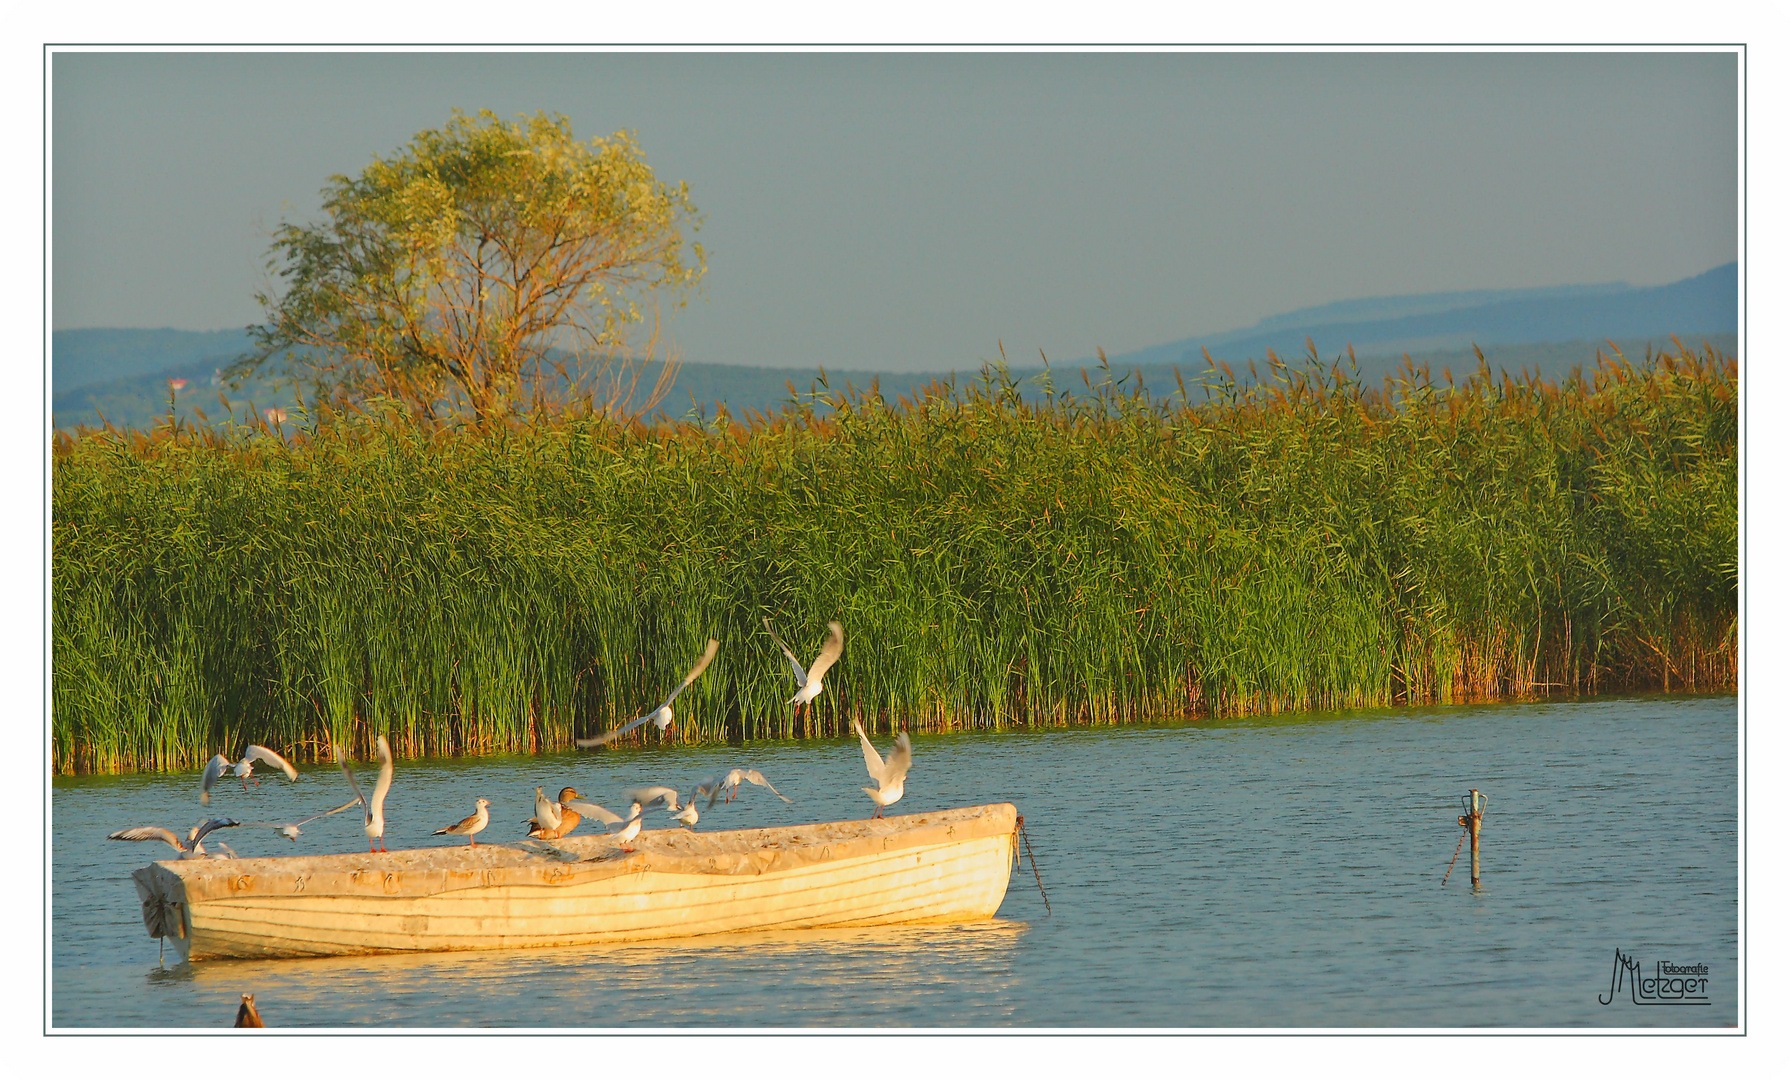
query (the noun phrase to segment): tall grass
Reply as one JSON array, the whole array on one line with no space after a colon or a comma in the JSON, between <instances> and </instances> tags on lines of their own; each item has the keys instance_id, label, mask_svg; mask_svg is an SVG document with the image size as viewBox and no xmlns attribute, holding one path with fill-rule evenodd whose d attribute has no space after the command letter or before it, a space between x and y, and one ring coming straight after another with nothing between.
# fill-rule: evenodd
<instances>
[{"instance_id":1,"label":"tall grass","mask_svg":"<svg viewBox=\"0 0 1790 1080\"><path fill-rule=\"evenodd\" d=\"M717 740L847 732L851 718L934 729L1090 722L1645 687L1716 689L1735 685L1737 584L1736 365L1708 349L1627 361L1618 356L1560 385L1478 372L1459 382L1409 368L1371 389L1340 367L1270 365L1252 382L1219 370L1165 402L1108 379L1029 405L1002 372L891 404L873 394L769 416L641 426L593 416L545 415L492 432L420 427L375 411L329 416L288 441L259 428L85 432L54 444L53 756L58 772L182 769L252 739L319 761L333 741L364 747L380 732L404 755L554 750L652 708L714 635L723 649L681 702L672 738ZM846 651L804 727L792 725L789 675L759 620L766 615L798 651L818 649L829 618L845 623Z\"/></svg>"}]
</instances>

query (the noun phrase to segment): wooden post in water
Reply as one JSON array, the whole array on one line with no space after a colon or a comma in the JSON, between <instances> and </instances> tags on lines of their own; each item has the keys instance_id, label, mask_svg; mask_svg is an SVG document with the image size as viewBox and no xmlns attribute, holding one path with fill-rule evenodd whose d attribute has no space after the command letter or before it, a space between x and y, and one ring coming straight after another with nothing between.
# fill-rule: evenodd
<instances>
[{"instance_id":1,"label":"wooden post in water","mask_svg":"<svg viewBox=\"0 0 1790 1080\"><path fill-rule=\"evenodd\" d=\"M1480 834L1483 817L1483 809L1489 799L1483 797L1478 789L1470 789L1469 797L1465 801L1468 812L1459 818L1459 822L1469 833L1471 845L1471 885L1478 887L1480 880Z\"/></svg>"}]
</instances>

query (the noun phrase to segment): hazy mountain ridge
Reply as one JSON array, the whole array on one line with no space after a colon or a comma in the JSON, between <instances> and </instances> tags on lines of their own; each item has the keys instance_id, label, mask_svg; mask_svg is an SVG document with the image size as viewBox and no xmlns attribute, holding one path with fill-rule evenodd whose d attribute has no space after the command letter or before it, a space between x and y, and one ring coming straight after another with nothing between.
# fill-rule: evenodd
<instances>
[{"instance_id":1,"label":"hazy mountain ridge","mask_svg":"<svg viewBox=\"0 0 1790 1080\"><path fill-rule=\"evenodd\" d=\"M1738 332L1738 267L1731 263L1678 282L1649 288L1609 285L1547 290L1514 290L1492 301L1439 310L1421 310L1426 296L1398 297L1377 301L1354 301L1274 317L1246 330L1198 336L1111 357L1114 365L1203 364L1202 346L1219 359L1234 363L1263 357L1270 348L1283 357L1303 354L1308 336L1322 355L1340 354L1352 344L1358 357L1394 356L1406 352L1587 340L1681 337ZM1381 303L1393 314L1378 317L1370 313ZM1485 294L1436 294L1476 297Z\"/></svg>"},{"instance_id":2,"label":"hazy mountain ridge","mask_svg":"<svg viewBox=\"0 0 1790 1080\"><path fill-rule=\"evenodd\" d=\"M1342 301L1273 316L1245 329L1185 339L1110 357L1114 379L1133 373L1154 396L1172 396L1178 388L1174 369L1190 380L1206 367L1201 345L1245 376L1247 363L1274 349L1284 360L1300 361L1311 338L1325 364L1338 359L1353 342L1363 379L1376 383L1408 353L1440 378L1445 367L1461 377L1477 365L1469 346L1478 343L1495 369L1534 370L1553 379L1590 364L1609 338L1631 357L1668 346L1672 333L1694 348L1706 341L1731 355L1737 347L1738 273L1733 263L1666 286L1635 288L1622 283L1512 290L1483 290ZM53 416L57 428L101 424L101 414L117 426L148 427L168 416L168 379L188 380L176 401L178 415L195 420L194 406L222 420L215 373L248 347L247 331L90 329L53 332ZM818 389L818 367L769 368L688 362L681 365L674 387L653 411L676 417L692 412L712 418L720 401L737 417L749 411L777 411L793 396ZM834 392L878 384L885 398L907 397L934 380L974 381L979 367L964 366L955 372L885 372L834 368L826 376ZM236 412L291 404L294 393L271 378L225 394ZM1082 388L1080 369L1090 361L1051 367L1058 390ZM1035 397L1039 366L1012 369ZM659 372L649 364L634 400L639 405Z\"/></svg>"}]
</instances>

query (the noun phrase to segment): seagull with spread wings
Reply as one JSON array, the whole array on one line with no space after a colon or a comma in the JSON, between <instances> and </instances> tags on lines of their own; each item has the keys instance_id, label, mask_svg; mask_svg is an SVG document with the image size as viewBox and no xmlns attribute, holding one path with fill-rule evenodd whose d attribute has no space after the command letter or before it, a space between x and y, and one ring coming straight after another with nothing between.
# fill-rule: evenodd
<instances>
[{"instance_id":1,"label":"seagull with spread wings","mask_svg":"<svg viewBox=\"0 0 1790 1080\"><path fill-rule=\"evenodd\" d=\"M724 802L731 802L736 798L740 785L744 782L767 788L786 804L794 801L784 796L757 769L734 768L721 780L715 792L710 793L709 802L711 807L720 788L728 789Z\"/></svg>"},{"instance_id":2,"label":"seagull with spread wings","mask_svg":"<svg viewBox=\"0 0 1790 1080\"><path fill-rule=\"evenodd\" d=\"M605 745L649 722L654 723L661 735L675 722L672 704L708 667L718 651L718 640L710 638L702 656L681 682L657 709L621 727L591 739L575 739L576 745L581 748L590 748Z\"/></svg>"},{"instance_id":3,"label":"seagull with spread wings","mask_svg":"<svg viewBox=\"0 0 1790 1080\"><path fill-rule=\"evenodd\" d=\"M843 648L843 629L841 623L834 621L828 623L829 636L814 662L805 670L793 652L772 629L769 617L763 619L767 631L784 654L794 674L798 687L796 694L785 704L796 705L798 715L802 707L807 705L820 695L824 688L822 681L826 673L840 658Z\"/></svg>"},{"instance_id":4,"label":"seagull with spread wings","mask_svg":"<svg viewBox=\"0 0 1790 1080\"><path fill-rule=\"evenodd\" d=\"M359 804L361 800L358 797L338 807L291 823L258 822L242 823L244 828L267 827L275 829L289 841L296 841L301 831L300 827L311 822L349 809Z\"/></svg>"},{"instance_id":5,"label":"seagull with spread wings","mask_svg":"<svg viewBox=\"0 0 1790 1080\"><path fill-rule=\"evenodd\" d=\"M383 837L385 822L383 814L383 803L391 785L393 770L392 756L386 738L382 735L376 738L376 747L380 769L371 800L367 799L361 790L343 752L337 747L336 758L356 794L358 800L364 807L364 830L369 838L369 851L386 852Z\"/></svg>"},{"instance_id":6,"label":"seagull with spread wings","mask_svg":"<svg viewBox=\"0 0 1790 1080\"><path fill-rule=\"evenodd\" d=\"M208 857L203 845L203 838L217 829L235 827L241 823L229 818L214 818L195 825L184 842L171 830L155 826L140 826L117 831L108 835L107 840L136 841L148 841L159 840L167 843L180 853L181 859L194 859Z\"/></svg>"},{"instance_id":7,"label":"seagull with spread wings","mask_svg":"<svg viewBox=\"0 0 1790 1080\"><path fill-rule=\"evenodd\" d=\"M910 738L905 731L899 734L886 762L878 753L866 735L860 723L854 721L853 726L860 739L868 773L871 779L877 782L878 788L862 788L876 806L873 818L881 818L885 808L899 800L904 794L905 777L911 766L912 751Z\"/></svg>"},{"instance_id":8,"label":"seagull with spread wings","mask_svg":"<svg viewBox=\"0 0 1790 1080\"><path fill-rule=\"evenodd\" d=\"M201 805L209 805L211 789L226 771L233 771L246 793L248 779L252 778L256 760L278 768L286 774L289 780L296 780L298 776L297 770L285 759L273 751L255 744L248 744L240 761L232 762L222 754L214 755L201 776L200 799Z\"/></svg>"}]
</instances>

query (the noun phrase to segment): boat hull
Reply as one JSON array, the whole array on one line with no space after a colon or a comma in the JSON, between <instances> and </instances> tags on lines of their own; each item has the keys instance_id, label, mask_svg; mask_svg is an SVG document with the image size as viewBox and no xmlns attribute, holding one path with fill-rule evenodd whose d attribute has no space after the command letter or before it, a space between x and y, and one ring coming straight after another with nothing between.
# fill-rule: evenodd
<instances>
[{"instance_id":1,"label":"boat hull","mask_svg":"<svg viewBox=\"0 0 1790 1080\"><path fill-rule=\"evenodd\" d=\"M764 930L965 921L992 917L1004 898L1014 857L1015 810L1010 803L877 820L715 833L644 831L624 853L608 835L574 837L525 849L496 845L419 849L379 854L159 862L134 874L150 935L171 939L184 959L310 956L575 945Z\"/></svg>"}]
</instances>

